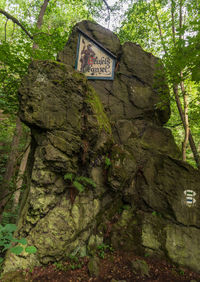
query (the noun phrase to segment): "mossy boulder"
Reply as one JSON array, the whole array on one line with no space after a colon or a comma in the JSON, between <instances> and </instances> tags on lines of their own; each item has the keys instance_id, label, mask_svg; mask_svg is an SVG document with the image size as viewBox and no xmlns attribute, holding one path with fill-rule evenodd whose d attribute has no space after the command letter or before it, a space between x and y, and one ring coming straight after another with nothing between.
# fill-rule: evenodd
<instances>
[{"instance_id":1,"label":"mossy boulder","mask_svg":"<svg viewBox=\"0 0 200 282\"><path fill-rule=\"evenodd\" d=\"M91 276L93 276L98 277L100 272L100 260L99 258L95 256L96 257L91 257L88 263L88 269Z\"/></svg>"},{"instance_id":2,"label":"mossy boulder","mask_svg":"<svg viewBox=\"0 0 200 282\"><path fill-rule=\"evenodd\" d=\"M147 263L143 260L135 259L137 260L132 261L131 263L132 265L132 269L135 274L139 274L143 277L147 276L147 277L151 276L149 274L149 267Z\"/></svg>"},{"instance_id":3,"label":"mossy boulder","mask_svg":"<svg viewBox=\"0 0 200 282\"><path fill-rule=\"evenodd\" d=\"M181 265L187 266L199 271L200 203L199 172L186 163L180 160L180 152L169 129L162 127L170 117L169 94L160 60L142 50L140 46L129 42L121 46L116 35L95 23L84 21L75 26L68 42L58 57L59 62L45 61L33 61L30 65L27 75L22 81L19 91L19 115L22 121L30 127L32 139L25 180L25 190L22 197L16 238L27 238L28 244L37 247L37 253L25 256L16 256L8 252L5 260L4 273L21 268L33 267L37 265L45 265L51 262L64 260L70 254L84 255L100 243L112 244L116 248L135 252L141 255L148 253L166 257ZM82 74L74 70L78 37L78 27L117 56L114 80L89 80ZM188 204L187 197L188 189L192 195L192 204ZM80 182L83 178L91 180L97 185L93 186L86 182ZM65 175L72 175L71 179L65 179Z\"/></svg>"}]
</instances>

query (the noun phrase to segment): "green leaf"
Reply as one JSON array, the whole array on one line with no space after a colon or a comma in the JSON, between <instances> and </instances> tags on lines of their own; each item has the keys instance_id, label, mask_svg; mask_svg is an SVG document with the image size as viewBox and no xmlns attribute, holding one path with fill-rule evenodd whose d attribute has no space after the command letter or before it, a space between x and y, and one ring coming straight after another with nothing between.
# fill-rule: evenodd
<instances>
[{"instance_id":1,"label":"green leaf","mask_svg":"<svg viewBox=\"0 0 200 282\"><path fill-rule=\"evenodd\" d=\"M111 162L109 158L107 156L105 159L105 164L107 168L111 166Z\"/></svg>"},{"instance_id":2,"label":"green leaf","mask_svg":"<svg viewBox=\"0 0 200 282\"><path fill-rule=\"evenodd\" d=\"M4 231L10 232L14 232L17 228L18 227L14 224L6 224L4 228Z\"/></svg>"},{"instance_id":3,"label":"green leaf","mask_svg":"<svg viewBox=\"0 0 200 282\"><path fill-rule=\"evenodd\" d=\"M3 244L4 247L3 250L4 251L10 248L11 247L11 243L7 244Z\"/></svg>"},{"instance_id":4,"label":"green leaf","mask_svg":"<svg viewBox=\"0 0 200 282\"><path fill-rule=\"evenodd\" d=\"M21 239L17 241L23 245L26 245L27 244L27 240L24 238Z\"/></svg>"},{"instance_id":5,"label":"green leaf","mask_svg":"<svg viewBox=\"0 0 200 282\"><path fill-rule=\"evenodd\" d=\"M10 250L13 254L18 255L23 251L23 247L19 246L17 246L10 249Z\"/></svg>"},{"instance_id":6,"label":"green leaf","mask_svg":"<svg viewBox=\"0 0 200 282\"><path fill-rule=\"evenodd\" d=\"M37 248L33 246L29 246L25 248L25 251L30 254L33 254L37 252Z\"/></svg>"},{"instance_id":7,"label":"green leaf","mask_svg":"<svg viewBox=\"0 0 200 282\"><path fill-rule=\"evenodd\" d=\"M19 242L19 239L17 239L13 237L11 241L14 242Z\"/></svg>"},{"instance_id":8,"label":"green leaf","mask_svg":"<svg viewBox=\"0 0 200 282\"><path fill-rule=\"evenodd\" d=\"M0 262L1 264L4 260L1 256L0 258Z\"/></svg>"},{"instance_id":9,"label":"green leaf","mask_svg":"<svg viewBox=\"0 0 200 282\"><path fill-rule=\"evenodd\" d=\"M79 192L83 192L84 191L84 187L80 182L76 181L75 182L74 180L73 185Z\"/></svg>"},{"instance_id":10,"label":"green leaf","mask_svg":"<svg viewBox=\"0 0 200 282\"><path fill-rule=\"evenodd\" d=\"M96 188L96 184L92 179L82 176L78 177L77 176L75 180L77 180L79 182L83 182L84 184L88 184L94 187L95 188Z\"/></svg>"},{"instance_id":11,"label":"green leaf","mask_svg":"<svg viewBox=\"0 0 200 282\"><path fill-rule=\"evenodd\" d=\"M72 173L68 173L64 175L64 179L66 180L70 180L72 183L74 176Z\"/></svg>"}]
</instances>

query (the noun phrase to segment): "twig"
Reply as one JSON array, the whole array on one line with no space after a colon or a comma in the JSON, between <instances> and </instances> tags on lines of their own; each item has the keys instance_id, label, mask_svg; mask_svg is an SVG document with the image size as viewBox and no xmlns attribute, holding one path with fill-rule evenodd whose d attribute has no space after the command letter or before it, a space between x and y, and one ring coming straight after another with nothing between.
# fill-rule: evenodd
<instances>
[{"instance_id":1,"label":"twig","mask_svg":"<svg viewBox=\"0 0 200 282\"><path fill-rule=\"evenodd\" d=\"M111 8L108 4L106 0L103 0L103 1L105 4L108 10L111 11Z\"/></svg>"},{"instance_id":2,"label":"twig","mask_svg":"<svg viewBox=\"0 0 200 282\"><path fill-rule=\"evenodd\" d=\"M5 28L5 43L6 41L6 36L7 26L8 18L6 19Z\"/></svg>"},{"instance_id":3,"label":"twig","mask_svg":"<svg viewBox=\"0 0 200 282\"><path fill-rule=\"evenodd\" d=\"M5 11L1 9L0 8L0 13L7 17L7 19L10 19L11 20L16 24L21 27L21 28L29 37L29 38L33 40L33 37L25 28L17 19Z\"/></svg>"}]
</instances>

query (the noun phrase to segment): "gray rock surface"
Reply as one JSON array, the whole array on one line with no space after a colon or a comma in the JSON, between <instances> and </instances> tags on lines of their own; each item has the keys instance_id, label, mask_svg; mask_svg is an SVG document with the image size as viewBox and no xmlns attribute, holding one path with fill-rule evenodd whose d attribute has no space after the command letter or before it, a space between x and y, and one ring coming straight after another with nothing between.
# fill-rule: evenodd
<instances>
[{"instance_id":1,"label":"gray rock surface","mask_svg":"<svg viewBox=\"0 0 200 282\"><path fill-rule=\"evenodd\" d=\"M58 56L59 62L37 61L31 64L19 90L20 117L32 130L32 147L27 170L26 188L22 201L16 237L25 237L30 245L36 246L38 250L36 254L17 256L8 253L5 263L4 272L65 259L70 253L83 254L87 248L104 241L116 248L141 254L149 253L167 257L179 264L200 271L199 261L200 257L199 246L200 230L200 189L199 185L200 179L199 172L180 160L180 153L170 130L162 126L169 119L170 113L168 97L169 93L164 81L163 72L158 59L142 50L140 46L129 42L121 46L119 40L113 33L94 23L84 21L76 25L117 56L117 64L114 81L89 81L81 74L74 70L78 32L75 26L65 48ZM193 205L187 205L185 190L192 190L196 201ZM84 177L96 183L96 189L82 178ZM71 173L72 182L63 178ZM83 189L81 193L76 189L81 184Z\"/></svg>"}]
</instances>

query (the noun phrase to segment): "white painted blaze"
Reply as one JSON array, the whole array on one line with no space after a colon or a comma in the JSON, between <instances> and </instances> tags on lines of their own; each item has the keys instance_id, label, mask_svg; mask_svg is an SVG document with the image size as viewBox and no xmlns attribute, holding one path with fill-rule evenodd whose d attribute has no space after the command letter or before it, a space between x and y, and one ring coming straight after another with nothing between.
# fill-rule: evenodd
<instances>
[{"instance_id":1,"label":"white painted blaze","mask_svg":"<svg viewBox=\"0 0 200 282\"><path fill-rule=\"evenodd\" d=\"M186 205L191 206L195 204L196 202L195 195L196 197L196 192L192 190L186 190L185 189L184 194L186 198Z\"/></svg>"}]
</instances>

